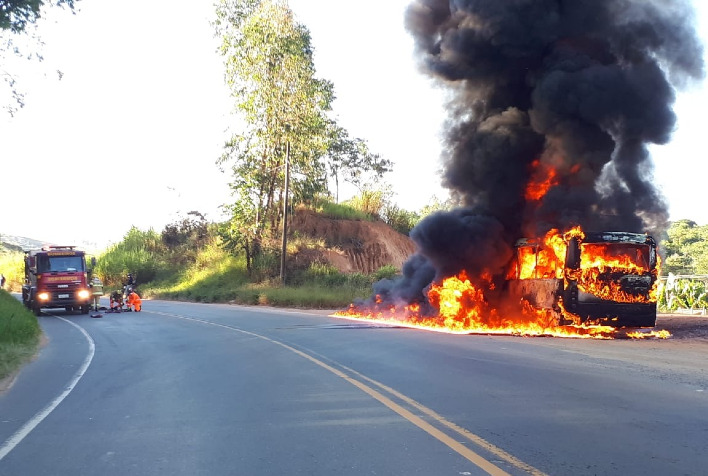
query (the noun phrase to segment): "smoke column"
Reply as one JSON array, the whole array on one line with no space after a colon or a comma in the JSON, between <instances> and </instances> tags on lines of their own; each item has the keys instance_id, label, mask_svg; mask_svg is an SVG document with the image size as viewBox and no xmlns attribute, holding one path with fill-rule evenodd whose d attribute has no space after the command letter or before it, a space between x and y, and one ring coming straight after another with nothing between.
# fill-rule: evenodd
<instances>
[{"instance_id":1,"label":"smoke column","mask_svg":"<svg viewBox=\"0 0 708 476\"><path fill-rule=\"evenodd\" d=\"M576 225L591 231L661 232L669 220L666 200L653 184L653 165L646 145L668 143L676 121L672 108L676 89L704 76L703 49L695 34L692 8L689 1L673 0L415 0L407 9L405 23L414 40L422 71L450 92L443 159L443 182L465 208L436 214L422 221L410 234L420 250L405 266L403 280L379 282L374 289L386 299L408 301L422 297L422 289L432 281L466 269L470 276L486 271L498 273L511 256L514 239L523 236L541 236L552 227L564 230Z\"/></svg>"}]
</instances>

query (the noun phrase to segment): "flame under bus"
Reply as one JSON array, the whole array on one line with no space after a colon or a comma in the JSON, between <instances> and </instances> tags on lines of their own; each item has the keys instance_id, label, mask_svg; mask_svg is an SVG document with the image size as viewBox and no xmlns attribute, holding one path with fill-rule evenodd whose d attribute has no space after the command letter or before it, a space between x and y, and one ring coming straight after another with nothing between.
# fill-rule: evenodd
<instances>
[{"instance_id":1,"label":"flame under bus","mask_svg":"<svg viewBox=\"0 0 708 476\"><path fill-rule=\"evenodd\" d=\"M620 232L585 233L577 229L564 234L550 233L543 239L521 239L516 244L516 258L508 276L511 293L529 302L535 308L553 310L559 317L560 324L598 323L619 327L654 327L656 320L656 305L658 269L658 258L655 240L649 235Z\"/></svg>"}]
</instances>

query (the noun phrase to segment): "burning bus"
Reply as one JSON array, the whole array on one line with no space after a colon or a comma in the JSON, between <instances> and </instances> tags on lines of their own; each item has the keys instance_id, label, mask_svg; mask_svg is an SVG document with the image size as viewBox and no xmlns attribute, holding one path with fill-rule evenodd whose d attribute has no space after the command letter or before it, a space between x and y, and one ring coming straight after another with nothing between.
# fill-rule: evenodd
<instances>
[{"instance_id":1,"label":"burning bus","mask_svg":"<svg viewBox=\"0 0 708 476\"><path fill-rule=\"evenodd\" d=\"M657 8L655 2L596 0L553 2L506 2L503 9L494 2L459 2L415 0L406 12L406 28L412 34L421 71L449 93L441 147L442 181L457 209L424 217L409 234L419 250L403 266L400 279L375 283L371 299L355 303L341 314L445 331L545 335L572 328L604 327L614 329L655 326L659 259L655 240L641 232L657 236L666 229L670 214L667 200L655 185L650 144L667 144L676 128L676 115L673 109L677 89L704 75L703 46L696 32L691 5L675 1L672 8Z\"/></svg>"},{"instance_id":2,"label":"burning bus","mask_svg":"<svg viewBox=\"0 0 708 476\"><path fill-rule=\"evenodd\" d=\"M559 324L589 324L610 325L614 327L655 327L659 258L655 241L650 235L621 232L584 233L579 228L575 228L563 235L552 229L543 239L521 239L516 244L516 254L508 276L510 292L538 309L549 309L558 316Z\"/></svg>"},{"instance_id":3,"label":"burning bus","mask_svg":"<svg viewBox=\"0 0 708 476\"><path fill-rule=\"evenodd\" d=\"M658 279L660 261L655 240L650 235L625 232L584 233L579 226L563 233L554 228L541 238L525 238L517 241L501 275L464 266L462 270L446 277L436 278L417 293L402 290L420 287L414 278L427 264L425 259L415 272L404 269L404 275L392 281L383 280L374 285L375 295L369 300L352 304L347 310L334 313L342 317L368 319L410 327L455 333L468 333L595 338L614 338L619 328L625 328L623 335L636 338L653 337L667 338L669 334L663 331L638 333L630 328L651 328L655 326ZM410 264L422 261L411 258Z\"/></svg>"}]
</instances>

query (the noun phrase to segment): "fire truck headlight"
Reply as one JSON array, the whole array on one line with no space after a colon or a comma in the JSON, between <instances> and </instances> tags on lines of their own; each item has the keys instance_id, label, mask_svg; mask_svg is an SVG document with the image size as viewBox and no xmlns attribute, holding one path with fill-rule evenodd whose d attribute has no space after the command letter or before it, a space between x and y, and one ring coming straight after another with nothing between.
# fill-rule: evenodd
<instances>
[{"instance_id":1,"label":"fire truck headlight","mask_svg":"<svg viewBox=\"0 0 708 476\"><path fill-rule=\"evenodd\" d=\"M46 292L40 292L42 293L38 293L37 298L41 301L45 301L49 300L50 296L50 294Z\"/></svg>"},{"instance_id":2,"label":"fire truck headlight","mask_svg":"<svg viewBox=\"0 0 708 476\"><path fill-rule=\"evenodd\" d=\"M88 299L91 295L89 291L85 289L81 289L78 293L78 297L81 299Z\"/></svg>"}]
</instances>

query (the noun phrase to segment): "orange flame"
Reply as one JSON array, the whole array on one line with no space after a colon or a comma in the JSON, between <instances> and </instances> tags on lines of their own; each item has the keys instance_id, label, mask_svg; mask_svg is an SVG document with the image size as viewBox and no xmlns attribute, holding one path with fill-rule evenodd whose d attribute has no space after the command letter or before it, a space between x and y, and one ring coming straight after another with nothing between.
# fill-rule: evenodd
<instances>
[{"instance_id":1,"label":"orange flame","mask_svg":"<svg viewBox=\"0 0 708 476\"><path fill-rule=\"evenodd\" d=\"M580 316L573 315L564 308L562 300L558 303L560 310L538 309L523 299L518 303L506 303L503 311L491 305L486 296L495 289L492 274L485 272L474 282L464 271L439 283L432 283L427 292L428 301L436 315L426 316L419 303L398 306L392 305L384 306L380 296L376 296L372 309L360 308L352 304L349 309L334 313L338 317L363 319L389 324L452 333L471 333L606 339L610 339L622 336L635 339L652 337L667 338L671 335L666 331L649 331L621 333L613 326L582 323ZM616 300L628 299L620 302L641 302L639 295L629 295L605 276L616 274L640 276L648 271L648 256L639 245L626 244L610 247L599 244L589 243L583 245L580 270L571 270L585 292L591 292L601 297L607 295ZM584 239L584 232L578 226L561 235L557 230L549 231L540 245L520 247L516 267L513 272L518 279L544 278L564 279L564 273L572 273L565 268L565 258L568 239L575 238ZM573 325L559 325L559 312L565 320Z\"/></svg>"},{"instance_id":2,"label":"orange flame","mask_svg":"<svg viewBox=\"0 0 708 476\"><path fill-rule=\"evenodd\" d=\"M651 279L650 272L648 251L645 246L628 244L614 244L610 246L603 243L587 243L581 245L581 254L580 269L570 272L573 278L577 280L580 289L604 299L627 303L656 301L656 290L659 281L654 280L650 293L631 293L624 290L617 276L624 276L624 279Z\"/></svg>"},{"instance_id":3,"label":"orange flame","mask_svg":"<svg viewBox=\"0 0 708 476\"><path fill-rule=\"evenodd\" d=\"M526 200L533 201L537 201L544 197L550 188L558 184L558 173L554 167L536 160L532 162L531 166L533 170L533 177L526 186L525 195Z\"/></svg>"}]
</instances>

